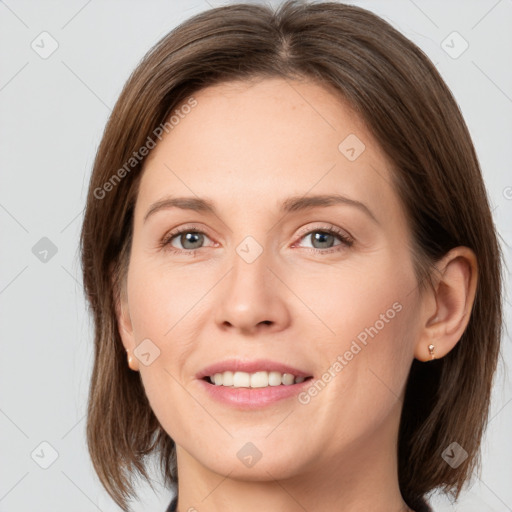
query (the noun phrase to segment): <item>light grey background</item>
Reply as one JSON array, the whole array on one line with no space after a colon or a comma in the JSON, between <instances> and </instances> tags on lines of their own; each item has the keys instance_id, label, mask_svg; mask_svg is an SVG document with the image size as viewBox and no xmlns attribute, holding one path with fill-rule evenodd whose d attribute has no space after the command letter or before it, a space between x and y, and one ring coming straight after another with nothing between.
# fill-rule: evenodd
<instances>
[{"instance_id":1,"label":"light grey background","mask_svg":"<svg viewBox=\"0 0 512 512\"><path fill-rule=\"evenodd\" d=\"M47 1L8 0L0 3L0 219L2 239L0 266L1 349L0 366L0 512L36 510L43 512L119 511L99 483L89 459L85 441L85 413L92 359L92 327L83 298L78 253L78 241L89 175L104 125L127 77L147 50L178 23L204 10L228 3L219 1L101 1L97 0ZM458 101L472 135L484 175L509 268L512 254L512 0L445 1L405 0L352 2L378 13L421 47L437 66ZM435 511L512 511L512 470L511 466L512 394L508 368L512 359L511 338L507 331L503 341L503 355L493 396L491 420L482 448L482 472L456 506L445 499L434 499ZM137 511L163 511L171 499L171 492L161 488L155 475L158 495L142 485ZM57 253L45 253L37 243L45 236L55 245ZM505 305L507 324L511 322L511 304L509 296ZM452 32L457 31L470 47L455 59L465 42ZM46 470L39 466L52 462L52 449L59 455ZM510 287L510 271L506 269L507 291ZM59 47L48 57L54 43Z\"/></svg>"}]
</instances>

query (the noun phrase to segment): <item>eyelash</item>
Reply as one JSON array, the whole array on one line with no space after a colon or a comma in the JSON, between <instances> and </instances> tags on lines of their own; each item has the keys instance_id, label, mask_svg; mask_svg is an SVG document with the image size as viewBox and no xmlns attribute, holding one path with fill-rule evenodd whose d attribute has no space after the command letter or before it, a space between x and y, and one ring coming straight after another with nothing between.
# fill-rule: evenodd
<instances>
[{"instance_id":1,"label":"eyelash","mask_svg":"<svg viewBox=\"0 0 512 512\"><path fill-rule=\"evenodd\" d=\"M323 226L307 231L302 231L299 236L299 241L311 234L319 232L325 234L335 235L342 243L332 248L326 249L306 248L311 252L319 254L327 254L341 251L340 247L352 247L354 240L337 228L333 226ZM204 231L185 226L177 229L166 235L163 238L159 243L159 248L164 249L173 253L185 253L192 256L202 248L187 250L177 249L170 245L171 241L177 236L183 233L189 233L202 234L208 236Z\"/></svg>"}]
</instances>

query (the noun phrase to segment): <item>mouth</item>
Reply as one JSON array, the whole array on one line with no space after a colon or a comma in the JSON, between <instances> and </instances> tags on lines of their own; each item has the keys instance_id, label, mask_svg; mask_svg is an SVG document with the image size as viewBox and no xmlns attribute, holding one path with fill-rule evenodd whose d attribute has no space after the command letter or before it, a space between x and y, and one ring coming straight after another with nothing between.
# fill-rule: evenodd
<instances>
[{"instance_id":1,"label":"mouth","mask_svg":"<svg viewBox=\"0 0 512 512\"><path fill-rule=\"evenodd\" d=\"M300 384L313 378L313 376L294 375L293 373L282 373L278 371L259 371L251 373L240 371L226 371L216 373L202 377L202 380L208 384L215 386L219 386L233 389L244 388L259 388L257 389L272 387L292 386L296 384Z\"/></svg>"},{"instance_id":2,"label":"mouth","mask_svg":"<svg viewBox=\"0 0 512 512\"><path fill-rule=\"evenodd\" d=\"M296 398L305 388L309 386L313 376L294 368L276 363L266 362L267 370L261 370L263 365L255 362L247 362L234 361L212 365L196 376L197 380L206 396L216 402L228 407L246 411L260 409L276 403L287 404L286 399ZM249 371L240 370L242 366ZM226 370L227 363L230 369Z\"/></svg>"},{"instance_id":3,"label":"mouth","mask_svg":"<svg viewBox=\"0 0 512 512\"><path fill-rule=\"evenodd\" d=\"M225 360L209 365L196 374L196 379L206 396L218 403L243 410L252 410L264 407L278 402L282 403L298 394L308 386L313 378L312 373L284 363L267 359L252 360L240 358Z\"/></svg>"}]
</instances>

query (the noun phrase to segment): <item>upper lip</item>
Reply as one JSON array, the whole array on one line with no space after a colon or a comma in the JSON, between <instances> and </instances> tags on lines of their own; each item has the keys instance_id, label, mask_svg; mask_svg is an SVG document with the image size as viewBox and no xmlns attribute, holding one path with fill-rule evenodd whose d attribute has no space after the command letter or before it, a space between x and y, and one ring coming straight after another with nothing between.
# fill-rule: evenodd
<instances>
[{"instance_id":1,"label":"upper lip","mask_svg":"<svg viewBox=\"0 0 512 512\"><path fill-rule=\"evenodd\" d=\"M222 373L226 371L230 371L234 372L239 371L250 373L254 373L258 371L277 371L281 373L288 373L298 377L308 377L312 374L307 372L279 362L266 359L251 360L227 359L207 366L197 373L196 378L201 379L205 377L212 376L218 373Z\"/></svg>"}]
</instances>

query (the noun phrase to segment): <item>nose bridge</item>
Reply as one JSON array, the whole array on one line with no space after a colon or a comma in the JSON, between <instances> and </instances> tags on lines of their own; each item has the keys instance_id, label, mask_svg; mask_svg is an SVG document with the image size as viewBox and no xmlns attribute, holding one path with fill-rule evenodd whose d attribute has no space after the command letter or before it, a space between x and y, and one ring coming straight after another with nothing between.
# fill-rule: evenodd
<instances>
[{"instance_id":1,"label":"nose bridge","mask_svg":"<svg viewBox=\"0 0 512 512\"><path fill-rule=\"evenodd\" d=\"M231 270L226 278L218 304L217 317L219 324L233 326L245 331L250 331L260 325L268 325L269 323L275 327L287 321L288 313L281 295L282 289L278 286L271 270L273 259L269 250L253 236L246 236L234 249L230 262Z\"/></svg>"},{"instance_id":2,"label":"nose bridge","mask_svg":"<svg viewBox=\"0 0 512 512\"><path fill-rule=\"evenodd\" d=\"M249 235L244 238L236 247L232 259L232 270L230 278L231 281L230 286L232 292L237 294L242 301L252 300L253 303L267 293L268 280L271 279L272 274L268 268L272 264L268 251L263 244L257 241L254 237Z\"/></svg>"}]
</instances>

